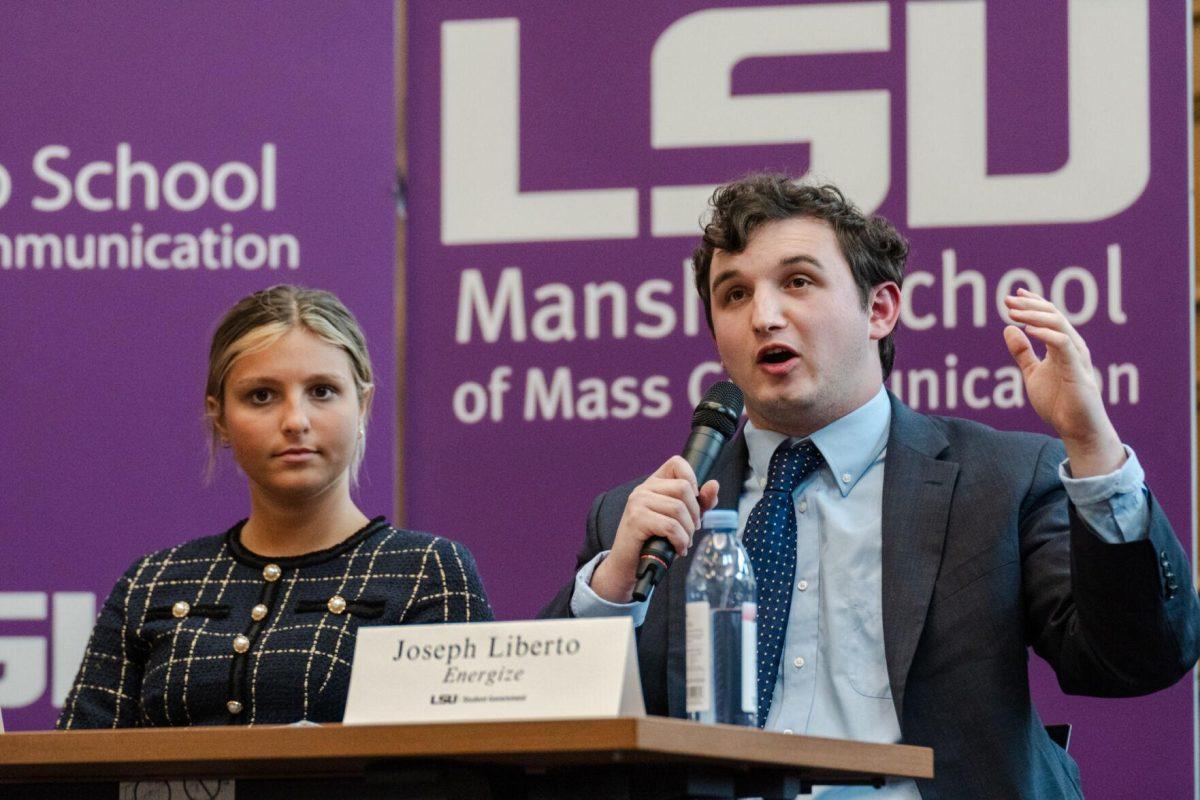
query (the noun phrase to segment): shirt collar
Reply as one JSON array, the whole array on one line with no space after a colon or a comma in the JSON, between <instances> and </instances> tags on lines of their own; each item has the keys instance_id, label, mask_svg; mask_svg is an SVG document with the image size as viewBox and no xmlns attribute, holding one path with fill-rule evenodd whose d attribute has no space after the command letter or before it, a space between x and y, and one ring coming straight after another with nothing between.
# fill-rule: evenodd
<instances>
[{"instance_id":1,"label":"shirt collar","mask_svg":"<svg viewBox=\"0 0 1200 800\"><path fill-rule=\"evenodd\" d=\"M835 482L843 496L848 495L870 466L875 462L886 446L891 420L891 404L883 386L867 403L812 434L809 438L821 453L835 478ZM780 443L789 437L779 432L758 428L748 421L744 428L750 466L755 476L765 480L772 455Z\"/></svg>"}]
</instances>

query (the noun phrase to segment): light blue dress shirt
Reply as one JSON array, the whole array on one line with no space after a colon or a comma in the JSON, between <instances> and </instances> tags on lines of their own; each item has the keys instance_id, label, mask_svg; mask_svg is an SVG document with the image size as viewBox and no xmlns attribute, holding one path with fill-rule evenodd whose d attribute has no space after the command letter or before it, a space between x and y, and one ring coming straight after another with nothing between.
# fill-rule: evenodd
<instances>
[{"instance_id":1,"label":"light blue dress shirt","mask_svg":"<svg viewBox=\"0 0 1200 800\"><path fill-rule=\"evenodd\" d=\"M883 743L900 742L900 727L892 698L885 657L882 624L882 497L891 407L883 388L869 402L810 436L827 463L799 486L794 493L797 527L797 567L786 636L766 730ZM1060 477L1080 516L1107 542L1129 541L1147 536L1149 515L1142 469L1127 447L1127 462L1117 471L1105 476L1073 480L1066 460L1060 467ZM787 436L746 424L744 431L750 464L739 502L739 536L763 491L771 455ZM591 576L606 550L579 570L570 609L575 616L631 615L636 626L644 620L647 603L613 604L596 595L589 586ZM920 797L913 781L900 781L876 791L870 787L819 787L813 795L829 799L915 800Z\"/></svg>"}]
</instances>

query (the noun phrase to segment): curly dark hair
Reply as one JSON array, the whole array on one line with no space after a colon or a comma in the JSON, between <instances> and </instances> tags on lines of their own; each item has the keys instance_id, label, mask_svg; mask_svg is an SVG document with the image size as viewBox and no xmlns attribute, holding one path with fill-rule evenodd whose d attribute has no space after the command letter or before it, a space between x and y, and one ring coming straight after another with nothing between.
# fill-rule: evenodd
<instances>
[{"instance_id":1,"label":"curly dark hair","mask_svg":"<svg viewBox=\"0 0 1200 800\"><path fill-rule=\"evenodd\" d=\"M738 253L744 250L753 231L766 223L798 217L808 217L826 221L833 229L865 307L872 287L889 280L901 286L908 252L908 242L887 220L879 216L866 216L832 184L812 185L796 183L784 173L759 172L716 188L710 200L713 218L704 226L702 242L695 250L692 258L696 288L702 299L709 328L713 329L709 276L715 250ZM891 372L895 353L893 334L879 341L879 352L884 380Z\"/></svg>"}]
</instances>

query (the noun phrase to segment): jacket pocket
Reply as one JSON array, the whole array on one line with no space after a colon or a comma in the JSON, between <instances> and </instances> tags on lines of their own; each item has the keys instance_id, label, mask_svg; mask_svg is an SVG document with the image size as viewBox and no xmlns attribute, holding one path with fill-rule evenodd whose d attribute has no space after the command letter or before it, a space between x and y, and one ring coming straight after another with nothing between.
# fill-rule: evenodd
<instances>
[{"instance_id":1,"label":"jacket pocket","mask_svg":"<svg viewBox=\"0 0 1200 800\"><path fill-rule=\"evenodd\" d=\"M147 622L151 621L175 619L185 619L191 617L197 617L213 619L223 619L228 617L230 613L230 606L226 604L193 604L181 600L170 604L154 606L148 609L144 618Z\"/></svg>"},{"instance_id":2,"label":"jacket pocket","mask_svg":"<svg viewBox=\"0 0 1200 800\"><path fill-rule=\"evenodd\" d=\"M936 584L934 598L939 601L944 601L966 588L990 572L1018 561L1019 553L1015 542L1001 541L969 558L947 574L939 577Z\"/></svg>"},{"instance_id":3,"label":"jacket pocket","mask_svg":"<svg viewBox=\"0 0 1200 800\"><path fill-rule=\"evenodd\" d=\"M316 598L300 600L296 607L296 613L308 613L323 612L337 615L348 614L357 618L370 620L377 619L383 616L387 602L381 599L363 598L348 600L339 595L334 595L326 598Z\"/></svg>"}]
</instances>

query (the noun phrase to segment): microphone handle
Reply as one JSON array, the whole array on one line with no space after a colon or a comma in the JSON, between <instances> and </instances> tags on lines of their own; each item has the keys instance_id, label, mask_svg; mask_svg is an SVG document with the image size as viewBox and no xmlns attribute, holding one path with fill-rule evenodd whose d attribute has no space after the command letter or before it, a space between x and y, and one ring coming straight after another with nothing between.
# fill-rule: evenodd
<instances>
[{"instance_id":1,"label":"microphone handle","mask_svg":"<svg viewBox=\"0 0 1200 800\"><path fill-rule=\"evenodd\" d=\"M674 548L668 540L662 537L652 537L643 544L640 556L637 578L632 597L639 602L643 602L648 598L653 587L659 582L676 555ZM691 465L696 476L698 488L705 482L727 439L721 433L707 426L696 426L684 446L682 456Z\"/></svg>"},{"instance_id":2,"label":"microphone handle","mask_svg":"<svg viewBox=\"0 0 1200 800\"><path fill-rule=\"evenodd\" d=\"M695 474L698 488L704 484L708 477L727 440L721 433L714 429L706 426L699 426L694 428L685 445L682 454L683 458L691 465Z\"/></svg>"}]
</instances>

